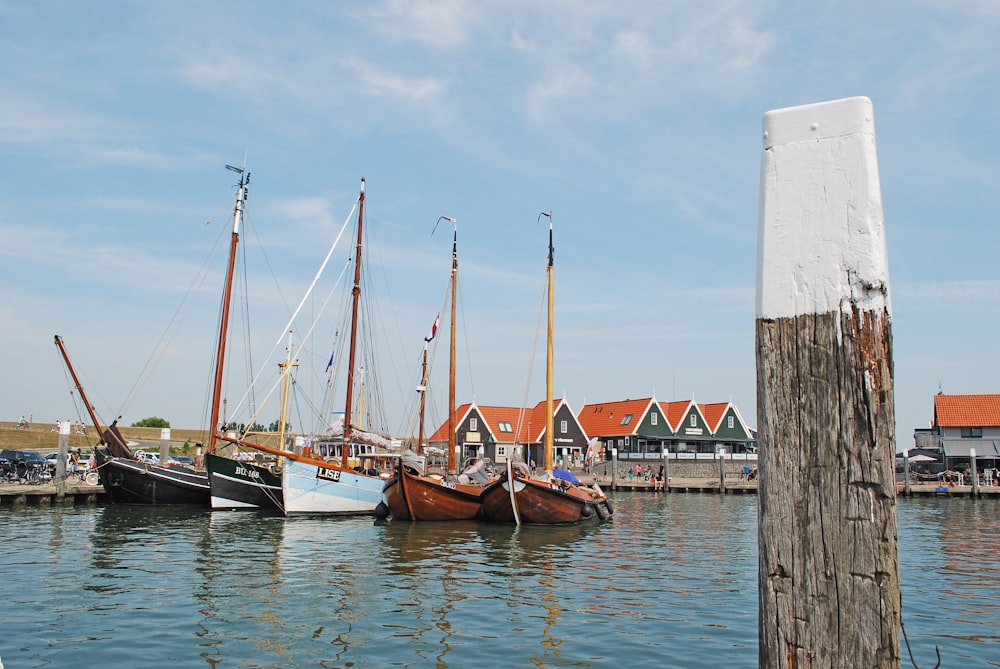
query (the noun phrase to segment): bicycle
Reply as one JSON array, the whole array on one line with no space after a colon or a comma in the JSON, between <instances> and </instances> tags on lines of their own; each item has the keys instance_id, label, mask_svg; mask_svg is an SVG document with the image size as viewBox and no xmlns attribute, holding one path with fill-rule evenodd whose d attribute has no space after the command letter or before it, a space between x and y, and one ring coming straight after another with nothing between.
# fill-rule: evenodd
<instances>
[{"instance_id":1,"label":"bicycle","mask_svg":"<svg viewBox=\"0 0 1000 669\"><path fill-rule=\"evenodd\" d=\"M23 482L32 485L38 485L50 482L52 478L52 474L48 470L46 465L36 464L27 465Z\"/></svg>"},{"instance_id":2,"label":"bicycle","mask_svg":"<svg viewBox=\"0 0 1000 669\"><path fill-rule=\"evenodd\" d=\"M97 485L99 482L99 476L96 470L86 469L81 469L74 472L68 472L66 476L66 481L67 483L71 482L71 479L75 479L76 483L80 484Z\"/></svg>"}]
</instances>

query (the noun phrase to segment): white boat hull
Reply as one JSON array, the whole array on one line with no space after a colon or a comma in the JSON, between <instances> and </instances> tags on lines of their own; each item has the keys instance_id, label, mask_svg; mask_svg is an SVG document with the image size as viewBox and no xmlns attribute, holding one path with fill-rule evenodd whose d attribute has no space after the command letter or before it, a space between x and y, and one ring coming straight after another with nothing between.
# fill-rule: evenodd
<instances>
[{"instance_id":1,"label":"white boat hull","mask_svg":"<svg viewBox=\"0 0 1000 669\"><path fill-rule=\"evenodd\" d=\"M384 503L383 489L386 482L380 477L324 468L299 462L289 461L282 471L282 484L285 515L310 514L375 515L377 506Z\"/></svg>"}]
</instances>

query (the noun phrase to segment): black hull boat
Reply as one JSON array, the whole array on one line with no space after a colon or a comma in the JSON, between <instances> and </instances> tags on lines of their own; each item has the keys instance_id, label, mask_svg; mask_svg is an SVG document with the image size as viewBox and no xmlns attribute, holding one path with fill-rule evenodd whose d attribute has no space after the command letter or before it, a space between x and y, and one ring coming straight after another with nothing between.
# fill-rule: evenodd
<instances>
[{"instance_id":1,"label":"black hull boat","mask_svg":"<svg viewBox=\"0 0 1000 669\"><path fill-rule=\"evenodd\" d=\"M107 450L98 448L95 453L100 480L111 502L116 504L183 505L210 506L210 488L207 474L181 466L163 466L111 455Z\"/></svg>"},{"instance_id":2,"label":"black hull boat","mask_svg":"<svg viewBox=\"0 0 1000 669\"><path fill-rule=\"evenodd\" d=\"M282 476L279 469L250 462L246 462L209 453L205 462L211 489L211 506L215 509L257 508L283 510Z\"/></svg>"}]
</instances>

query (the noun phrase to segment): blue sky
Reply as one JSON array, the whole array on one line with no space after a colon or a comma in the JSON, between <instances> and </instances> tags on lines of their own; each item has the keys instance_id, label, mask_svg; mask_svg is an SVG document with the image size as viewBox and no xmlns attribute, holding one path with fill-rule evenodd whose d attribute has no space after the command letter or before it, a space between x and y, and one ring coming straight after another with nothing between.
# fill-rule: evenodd
<instances>
[{"instance_id":1,"label":"blue sky","mask_svg":"<svg viewBox=\"0 0 1000 669\"><path fill-rule=\"evenodd\" d=\"M454 0L368 3L41 2L0 4L0 198L2 414L8 421L30 412L38 422L78 417L52 337L61 334L103 419L163 416L179 427L203 426L223 257L209 253L224 235L235 176L223 166L245 162L252 175L246 239L264 242L267 262L246 259L255 338L263 360L353 204L361 176L367 177L369 225L385 329L397 352L381 354L379 367L390 430L408 432L422 340L443 303L450 261L450 229L431 230L441 214L458 218L461 295L459 401L514 405L543 399L542 349L529 375L547 241L537 213L553 211L556 249L556 389L577 411L587 402L643 397L733 402L755 427L754 291L762 116L767 110L858 95L873 99L890 266L898 449L912 445L912 431L931 420L933 393L1000 393L999 329L1000 93L1000 5L985 1L820 3L750 1L468 2ZM433 421L444 419L447 354L435 351Z\"/></svg>"}]
</instances>

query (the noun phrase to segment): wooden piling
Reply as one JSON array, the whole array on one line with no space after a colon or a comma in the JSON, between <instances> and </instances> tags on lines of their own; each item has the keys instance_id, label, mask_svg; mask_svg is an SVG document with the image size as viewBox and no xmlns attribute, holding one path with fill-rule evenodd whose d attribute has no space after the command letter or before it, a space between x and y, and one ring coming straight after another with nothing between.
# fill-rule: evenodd
<instances>
[{"instance_id":1,"label":"wooden piling","mask_svg":"<svg viewBox=\"0 0 1000 669\"><path fill-rule=\"evenodd\" d=\"M726 491L726 471L725 460L726 452L723 448L718 454L719 470L719 492L724 495Z\"/></svg>"},{"instance_id":2,"label":"wooden piling","mask_svg":"<svg viewBox=\"0 0 1000 669\"><path fill-rule=\"evenodd\" d=\"M159 451L159 464L163 466L168 466L169 462L169 450L171 434L170 427L166 428L161 428L160 444Z\"/></svg>"},{"instance_id":3,"label":"wooden piling","mask_svg":"<svg viewBox=\"0 0 1000 669\"><path fill-rule=\"evenodd\" d=\"M70 430L71 425L70 421L62 421L59 426L58 453L56 460L55 478L57 483L57 496L61 498L65 493L65 481L68 474L67 461L69 452Z\"/></svg>"},{"instance_id":4,"label":"wooden piling","mask_svg":"<svg viewBox=\"0 0 1000 669\"><path fill-rule=\"evenodd\" d=\"M899 668L900 605L897 544L893 376L888 275L872 106L865 97L770 111L764 117L758 245L756 347L759 445L759 666L780 669L840 667Z\"/></svg>"},{"instance_id":5,"label":"wooden piling","mask_svg":"<svg viewBox=\"0 0 1000 669\"><path fill-rule=\"evenodd\" d=\"M976 451L974 448L970 448L970 465L971 477L972 493L973 497L980 497L977 462L976 459Z\"/></svg>"}]
</instances>

